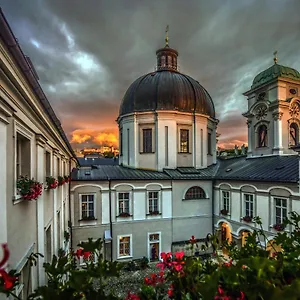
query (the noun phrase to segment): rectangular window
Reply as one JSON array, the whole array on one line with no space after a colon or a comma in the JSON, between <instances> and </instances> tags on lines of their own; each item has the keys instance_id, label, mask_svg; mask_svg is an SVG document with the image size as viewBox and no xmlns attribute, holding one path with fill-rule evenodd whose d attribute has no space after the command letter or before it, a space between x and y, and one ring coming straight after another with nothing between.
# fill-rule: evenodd
<instances>
[{"instance_id":1,"label":"rectangular window","mask_svg":"<svg viewBox=\"0 0 300 300\"><path fill-rule=\"evenodd\" d=\"M160 233L152 233L148 235L149 237L149 249L150 251L149 255L150 261L154 261L159 259L160 255Z\"/></svg>"},{"instance_id":2,"label":"rectangular window","mask_svg":"<svg viewBox=\"0 0 300 300\"><path fill-rule=\"evenodd\" d=\"M119 244L118 251L119 249L118 256L119 258L132 256L131 243L131 236L119 236Z\"/></svg>"},{"instance_id":3,"label":"rectangular window","mask_svg":"<svg viewBox=\"0 0 300 300\"><path fill-rule=\"evenodd\" d=\"M60 248L61 246L61 223L60 210L57 214L57 247Z\"/></svg>"},{"instance_id":4,"label":"rectangular window","mask_svg":"<svg viewBox=\"0 0 300 300\"><path fill-rule=\"evenodd\" d=\"M57 176L61 176L61 171L60 160L61 159L57 158Z\"/></svg>"},{"instance_id":5,"label":"rectangular window","mask_svg":"<svg viewBox=\"0 0 300 300\"><path fill-rule=\"evenodd\" d=\"M124 192L126 193L121 192L123 193L118 193L118 201L119 215L123 213L125 213L130 214L129 205L130 201L129 200L129 192Z\"/></svg>"},{"instance_id":6,"label":"rectangular window","mask_svg":"<svg viewBox=\"0 0 300 300\"><path fill-rule=\"evenodd\" d=\"M230 208L230 192L228 191L222 191L222 197L223 207L222 209L226 210L229 214Z\"/></svg>"},{"instance_id":7,"label":"rectangular window","mask_svg":"<svg viewBox=\"0 0 300 300\"><path fill-rule=\"evenodd\" d=\"M158 213L159 213L159 192L155 191L156 192L148 192L148 204L149 214Z\"/></svg>"},{"instance_id":8,"label":"rectangular window","mask_svg":"<svg viewBox=\"0 0 300 300\"><path fill-rule=\"evenodd\" d=\"M95 218L95 206L94 195L81 195L81 218L84 219L91 219Z\"/></svg>"},{"instance_id":9,"label":"rectangular window","mask_svg":"<svg viewBox=\"0 0 300 300\"><path fill-rule=\"evenodd\" d=\"M189 153L189 130L187 129L180 129L180 152L183 153Z\"/></svg>"},{"instance_id":10,"label":"rectangular window","mask_svg":"<svg viewBox=\"0 0 300 300\"><path fill-rule=\"evenodd\" d=\"M142 130L143 138L143 153L152 153L152 129L150 128L151 129L147 128L149 129L144 129Z\"/></svg>"},{"instance_id":11,"label":"rectangular window","mask_svg":"<svg viewBox=\"0 0 300 300\"><path fill-rule=\"evenodd\" d=\"M49 264L52 260L52 241L51 224L46 231L46 254L45 258L46 262L49 262Z\"/></svg>"},{"instance_id":12,"label":"rectangular window","mask_svg":"<svg viewBox=\"0 0 300 300\"><path fill-rule=\"evenodd\" d=\"M165 166L168 166L169 163L167 162L169 161L168 154L168 126L165 126Z\"/></svg>"},{"instance_id":13,"label":"rectangular window","mask_svg":"<svg viewBox=\"0 0 300 300\"><path fill-rule=\"evenodd\" d=\"M274 198L275 206L275 223L278 224L282 224L283 222L287 217L287 199L278 198Z\"/></svg>"},{"instance_id":14,"label":"rectangular window","mask_svg":"<svg viewBox=\"0 0 300 300\"><path fill-rule=\"evenodd\" d=\"M207 141L208 145L207 143L207 149L208 155L212 155L212 137L211 133L208 133L208 137Z\"/></svg>"},{"instance_id":15,"label":"rectangular window","mask_svg":"<svg viewBox=\"0 0 300 300\"><path fill-rule=\"evenodd\" d=\"M251 194L244 194L245 210L245 216L254 217L254 196Z\"/></svg>"},{"instance_id":16,"label":"rectangular window","mask_svg":"<svg viewBox=\"0 0 300 300\"><path fill-rule=\"evenodd\" d=\"M51 176L51 156L50 152L46 151L45 154L45 167L46 177Z\"/></svg>"},{"instance_id":17,"label":"rectangular window","mask_svg":"<svg viewBox=\"0 0 300 300\"><path fill-rule=\"evenodd\" d=\"M18 179L21 176L31 176L30 172L30 168L31 164L30 165L31 157L30 140L18 133L16 135L16 175Z\"/></svg>"}]
</instances>

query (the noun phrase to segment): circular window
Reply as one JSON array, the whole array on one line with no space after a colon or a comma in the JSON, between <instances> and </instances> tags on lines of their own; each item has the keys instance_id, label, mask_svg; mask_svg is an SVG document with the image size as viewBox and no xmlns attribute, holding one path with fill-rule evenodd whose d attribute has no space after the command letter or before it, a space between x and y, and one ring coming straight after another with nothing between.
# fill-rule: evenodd
<instances>
[{"instance_id":1,"label":"circular window","mask_svg":"<svg viewBox=\"0 0 300 300\"><path fill-rule=\"evenodd\" d=\"M295 90L297 89L292 88L291 90L290 88L290 93L294 95L295 95L297 91Z\"/></svg>"}]
</instances>

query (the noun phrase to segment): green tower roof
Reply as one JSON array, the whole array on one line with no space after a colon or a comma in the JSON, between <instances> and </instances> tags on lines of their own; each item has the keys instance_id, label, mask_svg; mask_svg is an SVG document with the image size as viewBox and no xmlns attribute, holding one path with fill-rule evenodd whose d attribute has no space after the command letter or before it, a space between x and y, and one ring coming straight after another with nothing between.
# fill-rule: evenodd
<instances>
[{"instance_id":1,"label":"green tower roof","mask_svg":"<svg viewBox=\"0 0 300 300\"><path fill-rule=\"evenodd\" d=\"M292 68L280 65L276 63L274 65L258 74L253 80L252 89L264 84L276 78L281 77L292 79L300 81L300 73L296 70Z\"/></svg>"}]
</instances>

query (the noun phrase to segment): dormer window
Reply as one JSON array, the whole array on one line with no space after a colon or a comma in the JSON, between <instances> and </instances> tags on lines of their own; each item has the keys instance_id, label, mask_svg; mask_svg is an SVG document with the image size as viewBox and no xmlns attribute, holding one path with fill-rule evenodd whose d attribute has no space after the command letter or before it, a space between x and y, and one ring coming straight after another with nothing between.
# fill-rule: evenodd
<instances>
[{"instance_id":1,"label":"dormer window","mask_svg":"<svg viewBox=\"0 0 300 300\"><path fill-rule=\"evenodd\" d=\"M267 147L268 141L267 130L267 126L265 125L260 125L258 129L258 147Z\"/></svg>"},{"instance_id":2,"label":"dormer window","mask_svg":"<svg viewBox=\"0 0 300 300\"><path fill-rule=\"evenodd\" d=\"M290 146L294 146L298 144L299 142L299 128L297 124L296 123L292 123L290 124L289 133L289 144Z\"/></svg>"}]
</instances>

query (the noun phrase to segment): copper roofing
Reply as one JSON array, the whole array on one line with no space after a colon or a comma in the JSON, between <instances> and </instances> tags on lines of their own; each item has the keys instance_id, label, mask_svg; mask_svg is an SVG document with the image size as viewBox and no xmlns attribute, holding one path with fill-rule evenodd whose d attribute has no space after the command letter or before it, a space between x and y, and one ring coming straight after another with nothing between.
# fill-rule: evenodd
<instances>
[{"instance_id":1,"label":"copper roofing","mask_svg":"<svg viewBox=\"0 0 300 300\"><path fill-rule=\"evenodd\" d=\"M132 83L125 94L120 107L119 116L135 112L153 111L162 110L171 110L185 112L194 112L204 114L209 116L215 118L215 110L213 102L208 92L197 81L190 77L176 71L166 70L160 70L142 76Z\"/></svg>"}]
</instances>

